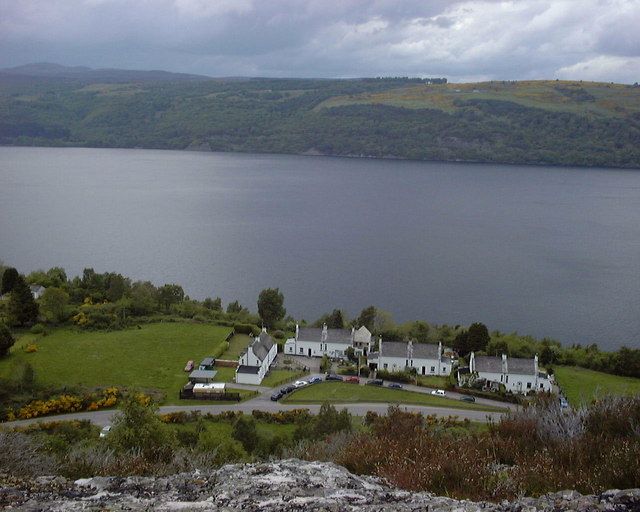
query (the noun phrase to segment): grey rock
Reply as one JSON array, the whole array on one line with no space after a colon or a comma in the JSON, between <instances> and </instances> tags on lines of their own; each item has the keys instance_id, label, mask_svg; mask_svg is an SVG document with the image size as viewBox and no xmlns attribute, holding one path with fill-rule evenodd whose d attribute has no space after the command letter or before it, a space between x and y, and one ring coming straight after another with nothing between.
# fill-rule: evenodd
<instances>
[{"instance_id":1,"label":"grey rock","mask_svg":"<svg viewBox=\"0 0 640 512\"><path fill-rule=\"evenodd\" d=\"M595 496L584 496L575 491L567 490L535 498L526 498L498 503L476 502L439 497L426 492L414 493L395 488L378 478L353 475L343 468L331 463L301 461L292 459L269 463L228 465L209 473L178 474L167 477L96 477L72 482L60 477L40 477L28 480L8 475L0 475L0 508L24 511L154 511L292 512L296 511L323 512L363 511L372 512L533 512L570 510L588 512L595 511L640 511L640 489L607 491Z\"/></svg>"}]
</instances>

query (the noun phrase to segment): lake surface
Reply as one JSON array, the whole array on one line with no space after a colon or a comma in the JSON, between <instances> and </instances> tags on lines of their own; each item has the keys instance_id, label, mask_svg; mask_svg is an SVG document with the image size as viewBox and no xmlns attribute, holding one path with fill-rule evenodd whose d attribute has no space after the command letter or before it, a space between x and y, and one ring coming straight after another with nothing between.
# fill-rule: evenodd
<instances>
[{"instance_id":1,"label":"lake surface","mask_svg":"<svg viewBox=\"0 0 640 512\"><path fill-rule=\"evenodd\" d=\"M281 287L289 314L311 320L338 306L353 316L370 304L391 312L397 321L423 319L436 323L465 324L481 320L491 329L554 337L565 343L598 343L604 348L640 346L640 171L413 162L343 158L103 149L16 148L0 147L0 259L26 273L36 269L62 265L71 277L89 266L100 272L115 271L159 284L177 282L194 298L221 296L226 303L235 299L255 311L257 295L264 287Z\"/></svg>"}]
</instances>

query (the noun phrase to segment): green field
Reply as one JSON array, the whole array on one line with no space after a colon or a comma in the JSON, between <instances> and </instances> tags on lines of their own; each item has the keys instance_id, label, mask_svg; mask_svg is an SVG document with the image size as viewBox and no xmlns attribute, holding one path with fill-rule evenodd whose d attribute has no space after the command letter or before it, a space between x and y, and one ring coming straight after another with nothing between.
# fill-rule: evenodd
<instances>
[{"instance_id":1,"label":"green field","mask_svg":"<svg viewBox=\"0 0 640 512\"><path fill-rule=\"evenodd\" d=\"M261 385L268 387L275 387L285 383L293 380L298 377L305 375L305 372L300 371L282 370L271 370L264 379Z\"/></svg>"},{"instance_id":2,"label":"green field","mask_svg":"<svg viewBox=\"0 0 640 512\"><path fill-rule=\"evenodd\" d=\"M470 409L491 412L502 412L506 409L496 407L464 402L457 400L434 396L429 394L374 386L359 385L337 382L324 382L317 384L311 385L295 391L282 401L288 403L320 403L326 401L336 403L349 403L353 402L372 403L398 403L460 409Z\"/></svg>"},{"instance_id":3,"label":"green field","mask_svg":"<svg viewBox=\"0 0 640 512\"><path fill-rule=\"evenodd\" d=\"M591 402L596 397L608 394L640 394L640 379L618 376L577 367L571 367L559 366L555 368L555 377L557 382L571 404L575 406Z\"/></svg>"},{"instance_id":4,"label":"green field","mask_svg":"<svg viewBox=\"0 0 640 512\"><path fill-rule=\"evenodd\" d=\"M188 360L193 360L197 364L204 357L212 353L223 342L230 331L228 327L183 323L155 323L132 329L109 332L85 332L67 328L57 329L45 337L26 334L21 337L13 348L9 357L0 361L0 376L10 377L13 370L23 362L28 362L32 365L38 383L57 387L70 386L96 387L115 386L148 390L154 389L163 392L171 402L188 378L183 368ZM24 353L26 343L36 342L38 349L36 353Z\"/></svg>"},{"instance_id":5,"label":"green field","mask_svg":"<svg viewBox=\"0 0 640 512\"><path fill-rule=\"evenodd\" d=\"M442 389L446 389L449 384L449 378L441 376L417 376L417 381L419 385L432 388Z\"/></svg>"},{"instance_id":6,"label":"green field","mask_svg":"<svg viewBox=\"0 0 640 512\"><path fill-rule=\"evenodd\" d=\"M229 341L229 346L225 352L218 359L231 360L237 360L244 352L248 346L252 339L250 336L243 334L235 334Z\"/></svg>"}]
</instances>

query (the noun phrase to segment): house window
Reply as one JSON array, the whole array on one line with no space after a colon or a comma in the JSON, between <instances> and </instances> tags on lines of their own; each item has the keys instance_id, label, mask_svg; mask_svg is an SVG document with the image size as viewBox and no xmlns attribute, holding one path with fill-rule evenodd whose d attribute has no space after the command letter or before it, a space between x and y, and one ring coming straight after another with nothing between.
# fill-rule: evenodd
<instances>
[{"instance_id":1,"label":"house window","mask_svg":"<svg viewBox=\"0 0 640 512\"><path fill-rule=\"evenodd\" d=\"M531 382L527 382L527 389L531 389Z\"/></svg>"},{"instance_id":2,"label":"house window","mask_svg":"<svg viewBox=\"0 0 640 512\"><path fill-rule=\"evenodd\" d=\"M386 369L388 368L388 364L386 363L383 364L383 369L387 370Z\"/></svg>"},{"instance_id":3,"label":"house window","mask_svg":"<svg viewBox=\"0 0 640 512\"><path fill-rule=\"evenodd\" d=\"M443 372L446 372L447 371L447 367L445 366L442 367Z\"/></svg>"},{"instance_id":4,"label":"house window","mask_svg":"<svg viewBox=\"0 0 640 512\"><path fill-rule=\"evenodd\" d=\"M505 376L501 375L501 377L500 381L503 382L503 377Z\"/></svg>"},{"instance_id":5,"label":"house window","mask_svg":"<svg viewBox=\"0 0 640 512\"><path fill-rule=\"evenodd\" d=\"M505 379L505 382L508 383L508 374Z\"/></svg>"},{"instance_id":6,"label":"house window","mask_svg":"<svg viewBox=\"0 0 640 512\"><path fill-rule=\"evenodd\" d=\"M300 354L304 354L304 350L301 346L300 350Z\"/></svg>"},{"instance_id":7,"label":"house window","mask_svg":"<svg viewBox=\"0 0 640 512\"><path fill-rule=\"evenodd\" d=\"M435 366L432 366L431 369L431 373L435 373Z\"/></svg>"}]
</instances>

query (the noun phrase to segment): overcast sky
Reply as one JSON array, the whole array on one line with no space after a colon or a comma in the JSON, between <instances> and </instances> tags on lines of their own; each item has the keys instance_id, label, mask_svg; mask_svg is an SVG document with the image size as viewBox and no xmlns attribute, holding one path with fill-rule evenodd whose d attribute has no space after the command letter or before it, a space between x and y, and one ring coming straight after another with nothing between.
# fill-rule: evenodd
<instances>
[{"instance_id":1,"label":"overcast sky","mask_svg":"<svg viewBox=\"0 0 640 512\"><path fill-rule=\"evenodd\" d=\"M369 0L0 0L0 68L44 61L63 64L138 69L158 69L221 76L326 77L389 76L445 76L454 81L494 79L562 78L624 82L640 82L640 0L517 0L513 1Z\"/></svg>"}]
</instances>

